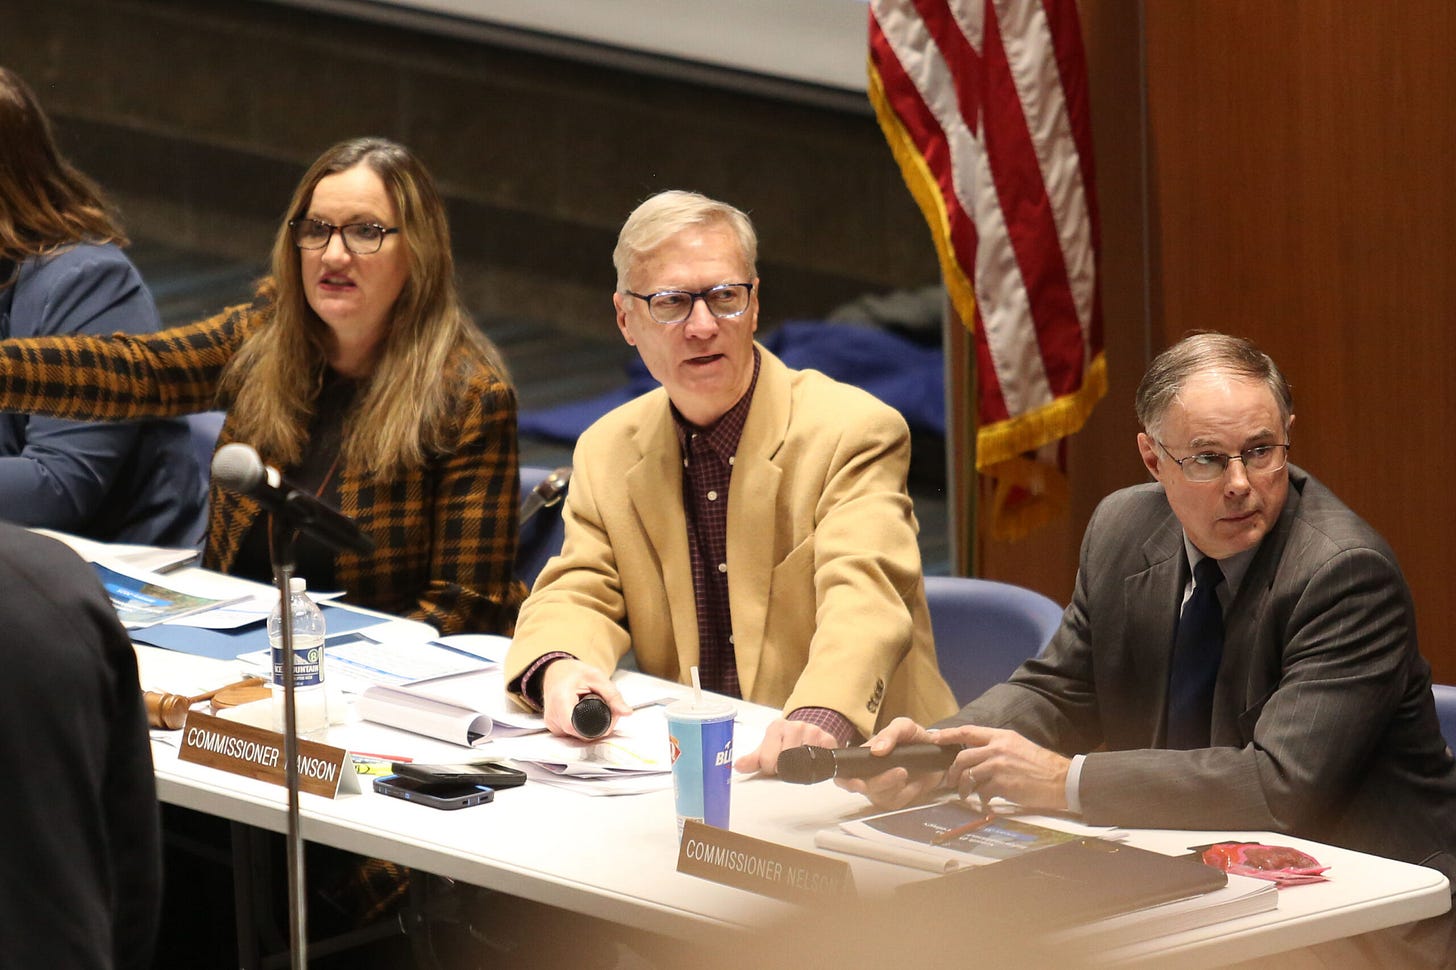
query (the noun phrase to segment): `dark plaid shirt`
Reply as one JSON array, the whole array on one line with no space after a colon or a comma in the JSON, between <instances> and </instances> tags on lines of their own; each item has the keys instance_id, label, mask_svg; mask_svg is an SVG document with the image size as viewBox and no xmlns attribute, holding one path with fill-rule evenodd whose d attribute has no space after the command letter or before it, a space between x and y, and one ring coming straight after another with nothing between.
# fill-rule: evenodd
<instances>
[{"instance_id":1,"label":"dark plaid shirt","mask_svg":"<svg viewBox=\"0 0 1456 970\"><path fill-rule=\"evenodd\" d=\"M699 673L703 688L734 697L741 697L732 632L728 587L727 522L728 494L735 455L750 408L758 374L758 357L755 351L753 379L743 397L710 428L702 429L690 424L673 406L672 413L682 456L683 470L683 500L686 517L699 638Z\"/></svg>"},{"instance_id":2,"label":"dark plaid shirt","mask_svg":"<svg viewBox=\"0 0 1456 970\"><path fill-rule=\"evenodd\" d=\"M727 536L728 495L736 452L750 409L758 377L760 358L755 348L753 379L743 397L710 428L698 428L687 421L674 407L672 412L683 461L683 500L686 517L699 637L699 674L703 688L741 698L729 600ZM842 746L858 736L849 721L837 712L821 708L798 708L788 718L813 723L830 732Z\"/></svg>"}]
</instances>

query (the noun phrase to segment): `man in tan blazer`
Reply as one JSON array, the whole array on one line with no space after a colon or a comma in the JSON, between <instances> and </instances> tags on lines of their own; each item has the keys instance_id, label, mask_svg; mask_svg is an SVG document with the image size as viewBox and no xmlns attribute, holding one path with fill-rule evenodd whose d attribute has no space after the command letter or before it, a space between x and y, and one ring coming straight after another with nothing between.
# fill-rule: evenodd
<instances>
[{"instance_id":1,"label":"man in tan blazer","mask_svg":"<svg viewBox=\"0 0 1456 970\"><path fill-rule=\"evenodd\" d=\"M954 698L938 673L925 600L914 516L906 485L910 448L907 426L897 412L863 392L812 371L793 371L755 342L759 293L754 230L742 211L693 193L665 191L641 204L624 224L614 256L619 282L614 298L618 328L662 386L606 415L583 434L576 447L562 554L547 564L521 614L506 664L507 681L516 695L542 710L553 732L572 735L571 710L585 693L601 694L619 717L630 712L609 678L619 659L631 648L642 671L682 682L699 666L705 688L784 709L757 750L736 759L737 770L774 772L779 750L802 744L835 747L860 741L898 715L934 720L955 710Z\"/></svg>"}]
</instances>

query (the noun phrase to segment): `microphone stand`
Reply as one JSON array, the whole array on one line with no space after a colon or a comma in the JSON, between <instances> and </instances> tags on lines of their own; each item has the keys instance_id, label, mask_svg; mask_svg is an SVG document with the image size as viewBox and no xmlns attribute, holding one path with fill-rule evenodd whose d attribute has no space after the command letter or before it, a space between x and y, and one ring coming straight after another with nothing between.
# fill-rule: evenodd
<instances>
[{"instance_id":1,"label":"microphone stand","mask_svg":"<svg viewBox=\"0 0 1456 970\"><path fill-rule=\"evenodd\" d=\"M281 511L270 516L270 550L274 577L280 596L281 640L283 653L284 737L285 779L287 794L287 864L290 925L289 948L292 970L303 970L306 966L307 930L306 910L307 906L305 870L299 812L298 741L295 704L293 626L290 599L290 582L295 569L294 545L298 535L289 522L290 517Z\"/></svg>"},{"instance_id":2,"label":"microphone stand","mask_svg":"<svg viewBox=\"0 0 1456 970\"><path fill-rule=\"evenodd\" d=\"M250 497L269 511L270 560L280 599L284 722L285 783L287 792L287 859L289 878L291 968L299 970L306 966L307 932L305 878L299 815L298 739L294 677L295 667L293 616L290 606L290 581L296 568L295 542L301 530L333 552L350 551L363 554L374 550L374 541L359 531L356 522L288 483L277 471L266 467L255 449L242 442L230 442L219 447L212 460L213 481L233 491Z\"/></svg>"}]
</instances>

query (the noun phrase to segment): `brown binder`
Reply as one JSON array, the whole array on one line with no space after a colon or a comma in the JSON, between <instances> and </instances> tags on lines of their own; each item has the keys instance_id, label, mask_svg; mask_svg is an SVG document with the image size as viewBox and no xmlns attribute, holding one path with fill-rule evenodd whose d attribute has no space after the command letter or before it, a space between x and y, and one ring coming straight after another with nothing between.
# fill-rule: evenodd
<instances>
[{"instance_id":1,"label":"brown binder","mask_svg":"<svg viewBox=\"0 0 1456 970\"><path fill-rule=\"evenodd\" d=\"M1034 934L1207 893L1227 884L1227 875L1190 857L1173 857L1105 840L1088 837L902 887L900 897L914 907L939 912L963 926L969 921L983 928Z\"/></svg>"}]
</instances>

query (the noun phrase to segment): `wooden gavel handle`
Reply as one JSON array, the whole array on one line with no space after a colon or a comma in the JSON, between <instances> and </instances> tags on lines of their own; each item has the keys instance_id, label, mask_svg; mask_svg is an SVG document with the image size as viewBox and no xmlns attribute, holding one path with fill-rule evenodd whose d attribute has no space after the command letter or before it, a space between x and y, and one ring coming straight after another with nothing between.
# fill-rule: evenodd
<instances>
[{"instance_id":1,"label":"wooden gavel handle","mask_svg":"<svg viewBox=\"0 0 1456 970\"><path fill-rule=\"evenodd\" d=\"M180 729L185 722L188 710L195 704L212 698L221 691L237 687L261 686L265 681L262 677L253 676L199 695L188 697L184 695L153 691L144 692L143 697L150 726L171 729Z\"/></svg>"},{"instance_id":2,"label":"wooden gavel handle","mask_svg":"<svg viewBox=\"0 0 1456 970\"><path fill-rule=\"evenodd\" d=\"M261 676L251 676L239 681L187 699L188 707L205 700L209 700L223 690L240 687L260 686L266 682Z\"/></svg>"}]
</instances>

